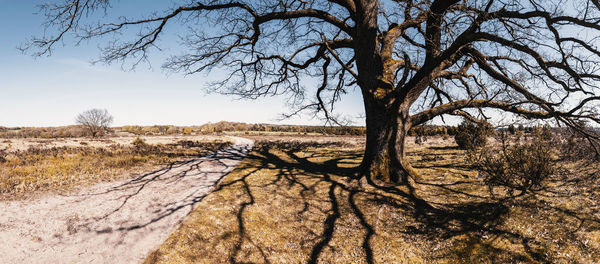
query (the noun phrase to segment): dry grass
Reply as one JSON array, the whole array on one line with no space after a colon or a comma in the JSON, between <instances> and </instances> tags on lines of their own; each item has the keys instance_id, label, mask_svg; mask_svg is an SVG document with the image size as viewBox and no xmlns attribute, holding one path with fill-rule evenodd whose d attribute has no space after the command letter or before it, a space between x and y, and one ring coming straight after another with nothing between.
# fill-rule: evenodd
<instances>
[{"instance_id":1,"label":"dry grass","mask_svg":"<svg viewBox=\"0 0 600 264\"><path fill-rule=\"evenodd\" d=\"M131 146L131 142L139 136L116 136L112 137L108 137L95 139L91 138L16 138L10 139L0 138L0 150L4 149L9 152L20 151L24 151L31 148L44 149L56 147L77 147L84 146L108 148L113 145ZM217 136L200 135L194 136L182 136L172 135L170 136L141 136L139 137L151 145L162 144L172 144L181 141L198 141L205 142L223 140L225 137Z\"/></svg>"},{"instance_id":2,"label":"dry grass","mask_svg":"<svg viewBox=\"0 0 600 264\"><path fill-rule=\"evenodd\" d=\"M321 145L307 142L258 143L256 148L240 167L226 177L218 189L205 198L184 222L180 228L169 237L163 245L146 259L146 263L361 263L592 263L600 258L600 213L597 171L588 164L581 166L570 165L564 167L575 174L556 176L544 191L512 198L502 197L491 198L483 181L464 159L464 153L450 145L449 141L438 140L433 144L417 146L411 144L410 159L422 176L413 183L414 188L403 187L390 189L378 188L352 179L352 167L357 166L361 157L361 149L350 146ZM348 141L341 137L339 143Z\"/></svg>"},{"instance_id":3,"label":"dry grass","mask_svg":"<svg viewBox=\"0 0 600 264\"><path fill-rule=\"evenodd\" d=\"M113 144L107 147L94 147L83 144L79 147L30 148L24 151L4 152L4 158L0 162L0 199L18 199L48 191L66 191L101 182L116 180L136 175L170 163L205 155L232 144L224 141L192 141L186 140L168 144L147 144L135 147Z\"/></svg>"}]
</instances>

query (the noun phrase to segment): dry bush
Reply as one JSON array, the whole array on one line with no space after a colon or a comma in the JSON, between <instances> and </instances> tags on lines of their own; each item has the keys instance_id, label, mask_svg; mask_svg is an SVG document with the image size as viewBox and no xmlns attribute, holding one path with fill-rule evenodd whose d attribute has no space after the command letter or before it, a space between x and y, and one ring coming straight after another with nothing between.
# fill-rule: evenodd
<instances>
[{"instance_id":1,"label":"dry bush","mask_svg":"<svg viewBox=\"0 0 600 264\"><path fill-rule=\"evenodd\" d=\"M549 141L553 139L554 138L554 134L550 126L548 125L544 125L543 127L539 127L539 125L536 129L536 133L540 136L541 139L545 141Z\"/></svg>"},{"instance_id":2,"label":"dry bush","mask_svg":"<svg viewBox=\"0 0 600 264\"><path fill-rule=\"evenodd\" d=\"M165 145L157 145L160 147L168 149L178 149L178 151L197 150L204 150L209 152L213 152L222 149L230 147L233 144L230 142L218 140L214 141L180 141L176 143L173 143Z\"/></svg>"},{"instance_id":3,"label":"dry bush","mask_svg":"<svg viewBox=\"0 0 600 264\"><path fill-rule=\"evenodd\" d=\"M456 133L454 137L456 142L461 149L472 150L477 149L483 147L487 144L487 137L493 134L493 129L491 125L486 120L482 120L475 122L465 119L462 123L457 126Z\"/></svg>"},{"instance_id":4,"label":"dry bush","mask_svg":"<svg viewBox=\"0 0 600 264\"><path fill-rule=\"evenodd\" d=\"M144 139L140 138L141 137L137 137L130 143L134 146L137 151L142 151L146 150L149 146Z\"/></svg>"},{"instance_id":5,"label":"dry bush","mask_svg":"<svg viewBox=\"0 0 600 264\"><path fill-rule=\"evenodd\" d=\"M415 144L420 145L421 145L428 140L427 136L424 136L419 135L415 136Z\"/></svg>"},{"instance_id":6,"label":"dry bush","mask_svg":"<svg viewBox=\"0 0 600 264\"><path fill-rule=\"evenodd\" d=\"M600 140L592 138L588 138L579 132L569 129L555 134L552 140L555 147L560 151L562 159L565 161L600 161ZM589 131L587 132L593 135L594 131Z\"/></svg>"},{"instance_id":7,"label":"dry bush","mask_svg":"<svg viewBox=\"0 0 600 264\"><path fill-rule=\"evenodd\" d=\"M502 186L508 188L509 194L512 195L514 190L520 191L517 195L523 194L528 191L537 191L544 187L544 183L557 171L557 166L552 156L552 152L548 142L538 133L530 142L520 143L516 142L511 145L506 138L504 132L501 137L502 146L500 150L490 148L480 151L477 158L471 158L477 160L474 164L478 171L482 173L484 177L484 181L489 187L493 196L493 187L498 186Z\"/></svg>"},{"instance_id":8,"label":"dry bush","mask_svg":"<svg viewBox=\"0 0 600 264\"><path fill-rule=\"evenodd\" d=\"M222 144L226 142L220 141L206 142L187 140L181 140L176 143L171 145L178 146L180 146L186 148L192 148L196 147L207 148L214 148L216 143L217 145Z\"/></svg>"},{"instance_id":9,"label":"dry bush","mask_svg":"<svg viewBox=\"0 0 600 264\"><path fill-rule=\"evenodd\" d=\"M2 163L6 161L6 159L7 153L5 149L1 149L3 150L0 150L0 163Z\"/></svg>"}]
</instances>

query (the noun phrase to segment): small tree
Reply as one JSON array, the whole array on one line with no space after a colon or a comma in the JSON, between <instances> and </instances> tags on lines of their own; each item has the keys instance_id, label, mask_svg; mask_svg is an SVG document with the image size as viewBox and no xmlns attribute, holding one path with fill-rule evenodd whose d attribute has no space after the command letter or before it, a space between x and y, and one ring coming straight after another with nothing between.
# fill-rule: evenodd
<instances>
[{"instance_id":1,"label":"small tree","mask_svg":"<svg viewBox=\"0 0 600 264\"><path fill-rule=\"evenodd\" d=\"M83 126L88 132L94 138L102 136L109 131L111 125L113 121L113 117L110 115L106 109L91 109L79 114L76 118L76 123Z\"/></svg>"},{"instance_id":2,"label":"small tree","mask_svg":"<svg viewBox=\"0 0 600 264\"><path fill-rule=\"evenodd\" d=\"M508 130L511 135L514 135L516 133L516 129L514 125L512 123L510 126L509 124Z\"/></svg>"}]
</instances>

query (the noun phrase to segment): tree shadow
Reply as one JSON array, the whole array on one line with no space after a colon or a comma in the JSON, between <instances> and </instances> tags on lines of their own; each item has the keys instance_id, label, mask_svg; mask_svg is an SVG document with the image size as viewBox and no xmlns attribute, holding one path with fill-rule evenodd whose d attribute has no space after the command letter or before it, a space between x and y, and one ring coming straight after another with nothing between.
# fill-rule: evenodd
<instances>
[{"instance_id":1,"label":"tree shadow","mask_svg":"<svg viewBox=\"0 0 600 264\"><path fill-rule=\"evenodd\" d=\"M273 200L279 197L292 200L297 207L294 216L286 219L286 223L296 222L297 228L302 237L295 237L308 253L303 262L311 263L326 262L339 243L339 230L350 228L347 219L355 219L361 236L359 246L354 249L361 251L362 261L373 264L381 252L374 249L373 239L387 231L378 216L373 218L373 208L386 208L407 217L406 224L394 231L410 236L417 236L438 241L463 241L432 257L434 259L451 257L459 259L474 247L480 248L485 247L492 255L485 257L491 261L532 261L542 263L553 263L553 258L547 254L546 242L529 233L507 227L506 220L511 218L512 207L517 206L522 209L527 209L526 203L518 203L506 198L496 199L483 195L475 195L452 187L462 184L473 184L473 182L436 183L423 181L415 182L409 187L390 187L367 184L357 179L355 174L357 162L361 155L356 152L338 152L333 158L331 151L306 150L299 147L276 150L267 147L259 148L249 156L248 171L236 179L218 187L215 194L237 184L243 186L245 199L236 210L237 232L235 246L228 252L228 263L243 263L253 255L246 247L256 248L262 262L268 263L277 250L261 241L247 227L251 217L255 212L251 209L268 202L261 197L263 192L269 192ZM440 201L429 197L419 190L423 186L455 193L471 199ZM488 243L497 239L504 239L513 243L511 247L501 248ZM269 170L273 175L259 180L253 179L255 174L261 174L261 170ZM312 221L306 216L316 214L324 217L318 221ZM285 191L297 188L297 197ZM315 206L316 193L324 194L318 197L319 205ZM579 215L570 211L563 214Z\"/></svg>"},{"instance_id":2,"label":"tree shadow","mask_svg":"<svg viewBox=\"0 0 600 264\"><path fill-rule=\"evenodd\" d=\"M572 164L557 164L561 172L551 177L542 188L536 189L521 190L515 194L506 187L498 186L506 192L500 195L480 191L465 191L464 185L476 186L485 189L485 185L479 175L468 180L462 180L460 175L455 175L452 180L440 183L439 181L422 179L415 180L414 185L433 187L437 190L443 190L445 194L454 194L461 202L456 204L428 202L433 205L436 217L431 218L425 217L426 226L431 236L468 235L470 242L462 249L456 248L452 250L459 251L484 244L481 233L491 236L505 238L516 244L520 244L524 252L500 249L489 244L485 245L489 251L495 251L495 255L511 256L509 261L547 263L566 262L573 263L598 259L600 252L598 246L589 246L586 235L600 230L600 208L595 201L597 197L596 193L600 174L596 164L583 163L576 166ZM458 162L442 165L430 164L419 167L436 171L441 167L461 171L471 168ZM454 221L461 221L461 232L454 234L450 224ZM556 249L570 247L570 252L551 252ZM508 260L489 258L492 263L503 262ZM448 250L447 255L457 254ZM519 224L518 228L514 228L515 223ZM467 202L477 200L482 202ZM548 234L548 229L553 230Z\"/></svg>"},{"instance_id":3,"label":"tree shadow","mask_svg":"<svg viewBox=\"0 0 600 264\"><path fill-rule=\"evenodd\" d=\"M355 173L362 155L360 151L330 149L298 145L277 146L258 144L241 165L214 190L209 200L202 203L190 217L198 224L180 230L155 256L181 250L173 248L176 243L189 250L184 255L190 262L268 263L326 263L337 262L392 263L400 261L395 256L402 256L401 261L412 261L411 255L423 262L494 263L550 263L564 261L552 253L561 245L553 242L564 235L592 256L600 256L600 249L586 248L580 232L600 230L600 223L596 218L598 208L586 212L571 209L558 203L546 201L543 194L557 198L557 185L553 190L514 197L493 197L478 189L485 189L485 185L476 177L466 178L462 175L425 177L413 180L410 186L380 186L358 178ZM453 161L441 170L429 170L436 174L448 169L464 170L469 167ZM538 234L547 228L554 228L553 238ZM565 226L557 219L571 218L574 227ZM195 239L180 241L191 233L197 234ZM439 169L433 164L422 169ZM560 201L571 199L567 192Z\"/></svg>"},{"instance_id":4,"label":"tree shadow","mask_svg":"<svg viewBox=\"0 0 600 264\"><path fill-rule=\"evenodd\" d=\"M142 229L148 227L153 230L173 225L160 221L186 210L179 221L193 210L194 206L203 200L219 183L229 172L233 170L251 149L251 145L245 146L236 145L190 160L171 163L160 169L146 173L116 185L110 183L107 188L101 188L96 191L64 196L72 198L74 203L94 199L100 205L97 209L91 208L78 217L75 229L101 234L118 233L122 240L130 231ZM166 198L156 196L157 191L178 191L178 193L169 193ZM123 220L132 210L144 212Z\"/></svg>"},{"instance_id":5,"label":"tree shadow","mask_svg":"<svg viewBox=\"0 0 600 264\"><path fill-rule=\"evenodd\" d=\"M460 148L459 146L455 145L449 145L447 146L432 146L428 147L428 149L435 150L459 150Z\"/></svg>"}]
</instances>

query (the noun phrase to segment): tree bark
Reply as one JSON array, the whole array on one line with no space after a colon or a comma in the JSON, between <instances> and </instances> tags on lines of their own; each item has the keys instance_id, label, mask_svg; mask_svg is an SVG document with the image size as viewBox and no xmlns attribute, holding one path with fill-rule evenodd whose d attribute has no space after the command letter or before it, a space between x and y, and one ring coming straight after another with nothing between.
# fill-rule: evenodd
<instances>
[{"instance_id":1,"label":"tree bark","mask_svg":"<svg viewBox=\"0 0 600 264\"><path fill-rule=\"evenodd\" d=\"M357 20L356 34L354 38L356 65L360 77L357 81L362 91L366 117L367 139L365 150L361 166L361 174L367 177L372 183L381 182L388 184L408 183L410 168L405 160L405 149L404 145L407 133L410 128L410 120L408 114L410 103L406 103L400 95L395 90L394 84L395 72L395 64L392 59L391 50L383 52L380 50L381 44L378 37L378 29L379 1L371 0L355 1L358 15Z\"/></svg>"},{"instance_id":2,"label":"tree bark","mask_svg":"<svg viewBox=\"0 0 600 264\"><path fill-rule=\"evenodd\" d=\"M405 142L410 126L410 122L408 116L408 106L402 106L397 103L387 104L381 102L381 100L376 100L365 98L365 105L367 136L366 145L363 158L361 165L361 172L372 182L379 182L395 184L404 184L408 183L408 178L412 170L405 158Z\"/></svg>"}]
</instances>

